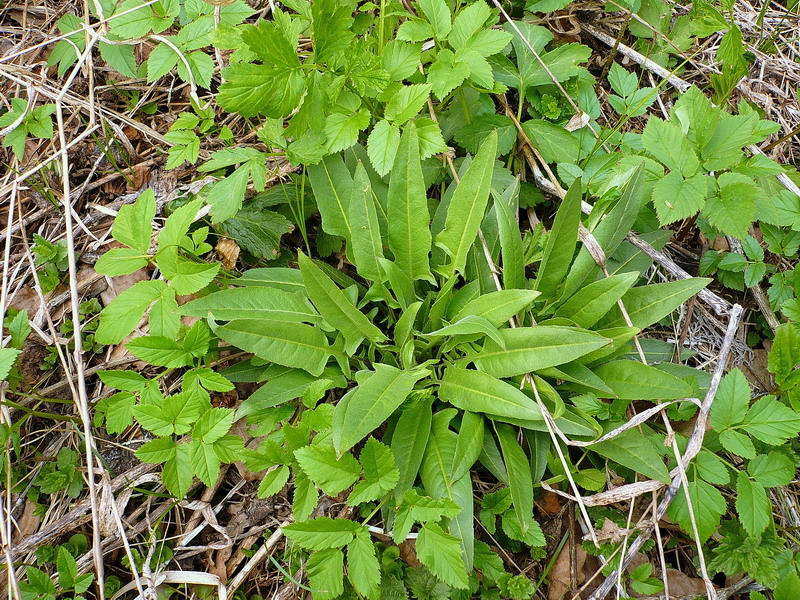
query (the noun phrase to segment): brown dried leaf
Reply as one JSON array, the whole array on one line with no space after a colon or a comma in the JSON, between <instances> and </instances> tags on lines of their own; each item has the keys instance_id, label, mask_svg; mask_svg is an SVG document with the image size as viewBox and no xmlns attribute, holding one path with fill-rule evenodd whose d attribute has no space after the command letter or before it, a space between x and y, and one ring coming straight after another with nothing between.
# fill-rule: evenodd
<instances>
[{"instance_id":1,"label":"brown dried leaf","mask_svg":"<svg viewBox=\"0 0 800 600\"><path fill-rule=\"evenodd\" d=\"M571 560L570 544L565 544L562 548L550 573L547 598L550 600L561 600L565 598L571 587L571 574L573 571ZM575 549L576 563L574 566L575 577L577 586L580 587L586 579L586 575L584 572L586 565L587 554L579 544Z\"/></svg>"},{"instance_id":2,"label":"brown dried leaf","mask_svg":"<svg viewBox=\"0 0 800 600\"><path fill-rule=\"evenodd\" d=\"M240 252L240 248L234 240L227 238L221 238L214 249L221 260L224 267L229 270L233 270L235 268Z\"/></svg>"}]
</instances>

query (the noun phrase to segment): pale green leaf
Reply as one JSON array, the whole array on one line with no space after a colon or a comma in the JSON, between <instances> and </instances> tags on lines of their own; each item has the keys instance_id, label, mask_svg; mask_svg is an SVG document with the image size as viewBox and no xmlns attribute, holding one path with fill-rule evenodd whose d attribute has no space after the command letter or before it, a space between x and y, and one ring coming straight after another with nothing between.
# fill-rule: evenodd
<instances>
[{"instance_id":1,"label":"pale green leaf","mask_svg":"<svg viewBox=\"0 0 800 600\"><path fill-rule=\"evenodd\" d=\"M101 312L99 325L95 334L95 339L101 344L116 344L132 332L141 319L149 305L160 297L166 285L163 281L142 281L135 284L120 294Z\"/></svg>"},{"instance_id":2,"label":"pale green leaf","mask_svg":"<svg viewBox=\"0 0 800 600\"><path fill-rule=\"evenodd\" d=\"M711 410L711 424L714 429L720 432L739 423L743 420L750 402L751 396L750 386L741 370L735 368L721 379Z\"/></svg>"},{"instance_id":3,"label":"pale green leaf","mask_svg":"<svg viewBox=\"0 0 800 600\"><path fill-rule=\"evenodd\" d=\"M666 121L652 115L648 120L642 136L642 143L646 151L666 166L672 171L677 171L685 177L693 176L699 167L699 160L688 139L676 122Z\"/></svg>"},{"instance_id":4,"label":"pale green leaf","mask_svg":"<svg viewBox=\"0 0 800 600\"><path fill-rule=\"evenodd\" d=\"M353 506L378 499L395 487L399 480L400 473L395 463L393 454L389 447L383 444L374 438L369 438L359 456L359 461L364 469L364 479L356 484L349 496L347 502Z\"/></svg>"},{"instance_id":5,"label":"pale green leaf","mask_svg":"<svg viewBox=\"0 0 800 600\"><path fill-rule=\"evenodd\" d=\"M734 454L744 458L751 459L755 457L757 453L752 441L747 435L733 429L726 429L719 434L719 440L724 449Z\"/></svg>"},{"instance_id":6,"label":"pale green leaf","mask_svg":"<svg viewBox=\"0 0 800 600\"><path fill-rule=\"evenodd\" d=\"M417 115L422 108L430 93L431 88L431 84L414 84L403 86L390 97L386 105L384 115L387 120L399 125L403 124L410 119Z\"/></svg>"},{"instance_id":7,"label":"pale green leaf","mask_svg":"<svg viewBox=\"0 0 800 600\"><path fill-rule=\"evenodd\" d=\"M375 548L368 532L359 529L354 540L347 545L347 572L349 580L358 593L367 598L375 596L381 583L381 569L375 552Z\"/></svg>"},{"instance_id":8,"label":"pale green leaf","mask_svg":"<svg viewBox=\"0 0 800 600\"><path fill-rule=\"evenodd\" d=\"M800 431L800 414L782 404L773 396L764 396L751 406L740 426L754 437L767 444L774 445L784 444L788 439L797 435Z\"/></svg>"},{"instance_id":9,"label":"pale green leaf","mask_svg":"<svg viewBox=\"0 0 800 600\"><path fill-rule=\"evenodd\" d=\"M437 39L442 40L446 39L452 27L450 10L445 0L419 0L417 3L430 24Z\"/></svg>"},{"instance_id":10,"label":"pale green leaf","mask_svg":"<svg viewBox=\"0 0 800 600\"><path fill-rule=\"evenodd\" d=\"M201 440L205 444L212 444L228 433L233 423L235 414L233 409L213 407L204 412L194 426L192 432L193 438Z\"/></svg>"},{"instance_id":11,"label":"pale green leaf","mask_svg":"<svg viewBox=\"0 0 800 600\"><path fill-rule=\"evenodd\" d=\"M352 113L333 113L327 116L324 129L326 137L326 148L329 153L335 153L348 148L357 142L359 132L367 127L370 121L370 114L367 109L362 108L357 111Z\"/></svg>"},{"instance_id":12,"label":"pale green leaf","mask_svg":"<svg viewBox=\"0 0 800 600\"><path fill-rule=\"evenodd\" d=\"M756 203L763 193L752 178L736 173L724 173L718 177L719 192L708 199L703 213L711 225L727 235L743 238L748 234L749 229L756 217Z\"/></svg>"},{"instance_id":13,"label":"pale green leaf","mask_svg":"<svg viewBox=\"0 0 800 600\"><path fill-rule=\"evenodd\" d=\"M152 189L147 189L141 193L134 204L121 206L112 226L112 236L118 241L136 250L141 254L148 254L152 232L151 224L156 212L155 197Z\"/></svg>"},{"instance_id":14,"label":"pale green leaf","mask_svg":"<svg viewBox=\"0 0 800 600\"><path fill-rule=\"evenodd\" d=\"M688 491L701 543L705 542L716 530L719 525L721 516L727 512L727 504L721 493L711 485L701 480L689 481ZM667 513L670 519L679 524L682 530L688 535L693 536L694 532L685 493L682 488L670 505Z\"/></svg>"},{"instance_id":15,"label":"pale green leaf","mask_svg":"<svg viewBox=\"0 0 800 600\"><path fill-rule=\"evenodd\" d=\"M282 465L266 473L258 488L257 494L259 498L267 498L275 495L282 489L288 480L290 473L288 466Z\"/></svg>"},{"instance_id":16,"label":"pale green leaf","mask_svg":"<svg viewBox=\"0 0 800 600\"><path fill-rule=\"evenodd\" d=\"M748 473L758 482L765 487L775 487L788 485L795 478L795 462L787 455L777 451L773 451L768 454L759 455L750 461L747 468Z\"/></svg>"},{"instance_id":17,"label":"pale green leaf","mask_svg":"<svg viewBox=\"0 0 800 600\"><path fill-rule=\"evenodd\" d=\"M470 74L470 65L463 61L458 59L454 53L448 49L443 49L438 52L435 60L431 65L428 71L428 83L430 84L432 92L441 100L452 91L463 83Z\"/></svg>"},{"instance_id":18,"label":"pale green leaf","mask_svg":"<svg viewBox=\"0 0 800 600\"><path fill-rule=\"evenodd\" d=\"M10 348L0 348L0 381L4 381L6 380L13 365L17 357L21 352L21 350Z\"/></svg>"},{"instance_id":19,"label":"pale green leaf","mask_svg":"<svg viewBox=\"0 0 800 600\"><path fill-rule=\"evenodd\" d=\"M343 553L340 549L331 548L313 553L307 563L309 584L314 591L314 600L332 600L341 595L344 590L343 581Z\"/></svg>"},{"instance_id":20,"label":"pale green leaf","mask_svg":"<svg viewBox=\"0 0 800 600\"><path fill-rule=\"evenodd\" d=\"M126 348L137 357L150 364L170 368L176 368L190 365L192 361L192 354L186 350L175 339L149 335L135 338L126 344Z\"/></svg>"},{"instance_id":21,"label":"pale green leaf","mask_svg":"<svg viewBox=\"0 0 800 600\"><path fill-rule=\"evenodd\" d=\"M382 176L386 175L391 169L395 159L399 145L400 139L400 130L398 124L392 124L385 120L381 120L374 127L367 140L367 149L370 160L376 172Z\"/></svg>"},{"instance_id":22,"label":"pale green leaf","mask_svg":"<svg viewBox=\"0 0 800 600\"><path fill-rule=\"evenodd\" d=\"M691 217L703 208L706 199L708 178L701 172L685 179L678 171L672 171L656 182L653 188L652 200L661 225L667 225L677 221Z\"/></svg>"}]
</instances>

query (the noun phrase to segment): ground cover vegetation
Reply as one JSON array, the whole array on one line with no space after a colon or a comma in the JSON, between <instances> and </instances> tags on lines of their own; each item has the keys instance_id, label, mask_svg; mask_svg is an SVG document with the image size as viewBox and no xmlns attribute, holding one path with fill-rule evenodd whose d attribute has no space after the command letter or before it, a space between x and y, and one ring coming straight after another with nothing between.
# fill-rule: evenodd
<instances>
[{"instance_id":1,"label":"ground cover vegetation","mask_svg":"<svg viewBox=\"0 0 800 600\"><path fill-rule=\"evenodd\" d=\"M800 275L800 178L795 167L798 113L763 69L779 59L797 93L797 5L698 1L688 6L660 0L489 2L485 0L269 0L90 0L81 6L52 2L37 10L25 3L0 7L2 103L4 257L0 370L3 585L12 598L310 598L428 599L733 598L788 600L800 597L798 561L797 435L800 430Z\"/></svg>"}]
</instances>

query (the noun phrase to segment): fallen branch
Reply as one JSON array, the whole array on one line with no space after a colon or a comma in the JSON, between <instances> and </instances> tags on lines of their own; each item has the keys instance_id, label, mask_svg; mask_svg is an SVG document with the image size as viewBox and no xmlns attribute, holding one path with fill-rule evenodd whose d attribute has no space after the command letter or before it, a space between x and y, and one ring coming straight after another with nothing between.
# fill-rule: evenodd
<instances>
[{"instance_id":1,"label":"fallen branch","mask_svg":"<svg viewBox=\"0 0 800 600\"><path fill-rule=\"evenodd\" d=\"M51 541L66 532L74 529L91 519L91 515L86 515L92 508L90 500L83 500L75 508L57 520L50 524L46 530L37 532L24 538L11 549L11 559L16 561L26 554L33 551L40 546ZM142 463L112 480L110 485L113 492L117 492L125 487L131 482L154 470L158 465Z\"/></svg>"},{"instance_id":2,"label":"fallen branch","mask_svg":"<svg viewBox=\"0 0 800 600\"><path fill-rule=\"evenodd\" d=\"M743 309L737 304L732 307L725 337L721 348L719 357L706 395L696 419L694 427L681 461L684 467L698 454L702 446L710 411L727 363L731 348L741 320ZM618 580L621 571L626 569L651 534L652 529L664 516L668 508L680 489L683 479L680 472L676 474L673 469L672 482L667 489L658 506L656 513L653 517L651 528L641 533L631 545L627 553L621 560L619 568L612 572L592 594L588 600L602 600L611 590Z\"/></svg>"}]
</instances>

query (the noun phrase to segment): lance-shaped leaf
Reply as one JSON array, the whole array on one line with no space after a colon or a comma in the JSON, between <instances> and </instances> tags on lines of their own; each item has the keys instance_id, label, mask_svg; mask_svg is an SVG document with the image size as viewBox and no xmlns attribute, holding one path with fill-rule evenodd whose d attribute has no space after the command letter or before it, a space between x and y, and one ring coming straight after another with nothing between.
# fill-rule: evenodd
<instances>
[{"instance_id":1,"label":"lance-shaped leaf","mask_svg":"<svg viewBox=\"0 0 800 600\"><path fill-rule=\"evenodd\" d=\"M678 399L690 397L693 392L692 386L684 380L651 366L642 363L636 360L619 360L604 364L594 370L595 374L610 388L618 398L632 400Z\"/></svg>"},{"instance_id":2,"label":"lance-shaped leaf","mask_svg":"<svg viewBox=\"0 0 800 600\"><path fill-rule=\"evenodd\" d=\"M379 260L383 258L383 246L375 202L372 192L369 177L362 163L359 161L356 168L349 205L349 213L351 228L351 252L354 263L360 275L366 279L379 282L382 278L382 272Z\"/></svg>"},{"instance_id":3,"label":"lance-shaped leaf","mask_svg":"<svg viewBox=\"0 0 800 600\"><path fill-rule=\"evenodd\" d=\"M412 279L430 279L429 254L431 246L430 222L424 180L420 161L419 142L416 127L413 122L407 125L402 135L389 184L387 218L391 225L388 229L388 244L395 258L395 263Z\"/></svg>"},{"instance_id":4,"label":"lance-shaped leaf","mask_svg":"<svg viewBox=\"0 0 800 600\"><path fill-rule=\"evenodd\" d=\"M426 370L405 371L386 364L375 364L375 372L357 375L358 386L349 392L337 404L334 416L334 444L339 455L351 448L368 434L382 424L402 403L411 391L418 380L428 374Z\"/></svg>"},{"instance_id":5,"label":"lance-shaped leaf","mask_svg":"<svg viewBox=\"0 0 800 600\"><path fill-rule=\"evenodd\" d=\"M496 326L492 325L487 319L474 315L468 315L451 324L426 334L422 334L423 337L437 337L463 335L484 335L495 341L499 346L503 347L505 343Z\"/></svg>"},{"instance_id":6,"label":"lance-shaped leaf","mask_svg":"<svg viewBox=\"0 0 800 600\"><path fill-rule=\"evenodd\" d=\"M275 321L246 319L234 321L215 328L216 335L225 341L243 350L251 352L260 358L285 366L303 369L314 375L320 375L332 353L324 333L319 329L304 324Z\"/></svg>"},{"instance_id":7,"label":"lance-shaped leaf","mask_svg":"<svg viewBox=\"0 0 800 600\"><path fill-rule=\"evenodd\" d=\"M533 287L547 296L552 296L566 274L572 261L577 239L581 210L581 183L580 178L573 183L559 208L552 228L549 234L541 263Z\"/></svg>"},{"instance_id":8,"label":"lance-shaped leaf","mask_svg":"<svg viewBox=\"0 0 800 600\"><path fill-rule=\"evenodd\" d=\"M510 289L487 293L468 301L457 313L453 319L457 321L471 315L482 317L486 319L495 326L501 325L530 305L540 294L539 291Z\"/></svg>"},{"instance_id":9,"label":"lance-shaped leaf","mask_svg":"<svg viewBox=\"0 0 800 600\"><path fill-rule=\"evenodd\" d=\"M656 442L653 435L643 435L639 430L628 430L608 440L591 445L590 449L607 458L648 477L666 483L670 482L669 473L656 447Z\"/></svg>"},{"instance_id":10,"label":"lance-shaped leaf","mask_svg":"<svg viewBox=\"0 0 800 600\"><path fill-rule=\"evenodd\" d=\"M503 284L506 289L523 289L527 287L525 272L525 266L522 239L517 218L518 206L519 180L517 179L502 195L493 193L494 201L494 208L498 225L498 229L502 260Z\"/></svg>"},{"instance_id":11,"label":"lance-shaped leaf","mask_svg":"<svg viewBox=\"0 0 800 600\"><path fill-rule=\"evenodd\" d=\"M450 366L446 370L439 388L439 398L463 410L485 413L503 417L530 420L543 420L542 414L537 404L516 387L481 371L471 370Z\"/></svg>"},{"instance_id":12,"label":"lance-shaped leaf","mask_svg":"<svg viewBox=\"0 0 800 600\"><path fill-rule=\"evenodd\" d=\"M593 332L568 327L550 326L534 326L499 331L507 345L503 348L490 339L485 343L483 350L471 357L478 368L496 377L510 377L566 363L608 344L609 340Z\"/></svg>"},{"instance_id":13,"label":"lance-shaped leaf","mask_svg":"<svg viewBox=\"0 0 800 600\"><path fill-rule=\"evenodd\" d=\"M463 413L454 453L454 458L450 478L455 481L460 479L466 475L478 459L482 451L484 434L484 417L477 413L467 411Z\"/></svg>"},{"instance_id":14,"label":"lance-shaped leaf","mask_svg":"<svg viewBox=\"0 0 800 600\"><path fill-rule=\"evenodd\" d=\"M347 297L336 285L311 259L299 252L298 261L308 296L328 323L344 335L348 352L352 353L365 337L372 342L384 341L386 337L369 319L354 306Z\"/></svg>"},{"instance_id":15,"label":"lance-shaped leaf","mask_svg":"<svg viewBox=\"0 0 800 600\"><path fill-rule=\"evenodd\" d=\"M492 131L483 143L454 192L450 201L444 228L437 236L436 243L451 257L451 262L441 268L447 277L456 272L463 273L466 263L467 255L475 240L486 210L491 184L497 145L497 131Z\"/></svg>"},{"instance_id":16,"label":"lance-shaped leaf","mask_svg":"<svg viewBox=\"0 0 800 600\"><path fill-rule=\"evenodd\" d=\"M421 470L421 478L425 489L433 498L447 498L460 506L460 511L450 522L449 531L460 540L462 554L468 570L472 569L474 553L473 504L472 484L470 476L466 474L456 481L452 479L457 437L448 427L449 422L456 413L455 409L445 409L434 416L432 429Z\"/></svg>"},{"instance_id":17,"label":"lance-shaped leaf","mask_svg":"<svg viewBox=\"0 0 800 600\"><path fill-rule=\"evenodd\" d=\"M430 433L432 417L431 401L419 401L403 411L398 420L392 435L391 446L400 475L395 491L395 498L402 497L405 492L411 489L416 479L425 451Z\"/></svg>"},{"instance_id":18,"label":"lance-shaped leaf","mask_svg":"<svg viewBox=\"0 0 800 600\"><path fill-rule=\"evenodd\" d=\"M581 327L589 328L606 315L617 302L637 280L639 276L638 271L609 276L587 285L556 310L555 317L566 317Z\"/></svg>"},{"instance_id":19,"label":"lance-shaped leaf","mask_svg":"<svg viewBox=\"0 0 800 600\"><path fill-rule=\"evenodd\" d=\"M704 288L712 281L707 278L691 278L671 282L647 285L633 288L626 292L622 299L632 325L642 329L656 323L669 314L684 302ZM600 322L603 328L620 327L627 324L618 307L614 306L611 310Z\"/></svg>"},{"instance_id":20,"label":"lance-shaped leaf","mask_svg":"<svg viewBox=\"0 0 800 600\"><path fill-rule=\"evenodd\" d=\"M191 301L179 308L181 314L206 318L209 314L216 320L263 319L278 321L318 323L321 319L301 293L287 292L276 288L260 287L242 287L225 289Z\"/></svg>"},{"instance_id":21,"label":"lance-shaped leaf","mask_svg":"<svg viewBox=\"0 0 800 600\"><path fill-rule=\"evenodd\" d=\"M326 157L316 165L308 165L307 170L309 179L322 220L323 229L328 233L350 239L349 201L352 193L353 180L340 154L334 154Z\"/></svg>"},{"instance_id":22,"label":"lance-shaped leaf","mask_svg":"<svg viewBox=\"0 0 800 600\"><path fill-rule=\"evenodd\" d=\"M644 174L644 167L640 165L630 178L619 201L592 232L595 239L601 246L606 256L610 256L616 249L630 230L645 199ZM588 277L599 270L594 258L584 245L579 252L568 272L564 285L563 298L569 297L582 287Z\"/></svg>"},{"instance_id":23,"label":"lance-shaped leaf","mask_svg":"<svg viewBox=\"0 0 800 600\"><path fill-rule=\"evenodd\" d=\"M533 514L533 488L532 475L529 461L524 451L516 439L516 431L512 426L503 424L496 424L495 427L509 479L509 486L513 502L514 511L517 517L523 537L527 533Z\"/></svg>"}]
</instances>

